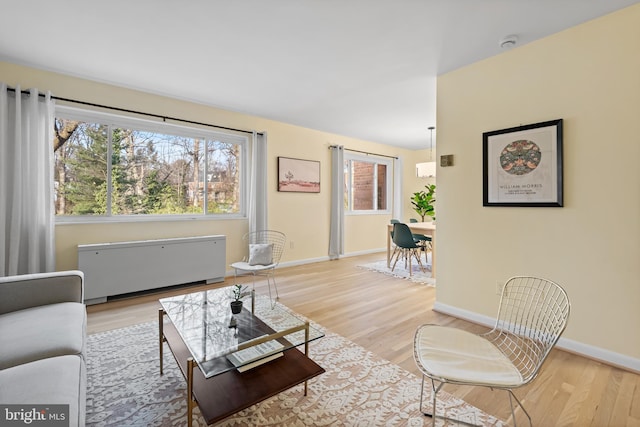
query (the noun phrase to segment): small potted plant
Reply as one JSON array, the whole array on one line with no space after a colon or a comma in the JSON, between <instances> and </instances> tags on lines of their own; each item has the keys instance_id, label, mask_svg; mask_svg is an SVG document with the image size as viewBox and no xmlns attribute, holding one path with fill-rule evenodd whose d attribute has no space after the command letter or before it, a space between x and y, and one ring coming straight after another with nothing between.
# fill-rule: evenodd
<instances>
[{"instance_id":1,"label":"small potted plant","mask_svg":"<svg viewBox=\"0 0 640 427\"><path fill-rule=\"evenodd\" d=\"M248 296L247 287L243 285L236 284L232 288L232 300L230 304L232 313L237 314L241 312L243 304L242 298L244 298L247 294Z\"/></svg>"},{"instance_id":2,"label":"small potted plant","mask_svg":"<svg viewBox=\"0 0 640 427\"><path fill-rule=\"evenodd\" d=\"M432 218L435 222L435 208L433 204L436 201L435 196L435 191L436 187L433 183L429 185L425 185L426 191L424 190L414 193L411 199L411 202L416 213L421 216L422 222L425 222L425 217L428 216Z\"/></svg>"}]
</instances>

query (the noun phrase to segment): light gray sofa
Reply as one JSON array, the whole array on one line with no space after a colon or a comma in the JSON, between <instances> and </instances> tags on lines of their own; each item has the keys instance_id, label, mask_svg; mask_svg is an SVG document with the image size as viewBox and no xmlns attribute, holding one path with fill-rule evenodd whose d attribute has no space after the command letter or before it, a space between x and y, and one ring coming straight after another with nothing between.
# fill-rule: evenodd
<instances>
[{"instance_id":1,"label":"light gray sofa","mask_svg":"<svg viewBox=\"0 0 640 427\"><path fill-rule=\"evenodd\" d=\"M85 358L86 336L86 309L83 302L84 278L82 271L65 271L59 272L0 277L0 404L27 404L42 405L69 404L69 426L84 426L86 410L86 373Z\"/></svg>"}]
</instances>

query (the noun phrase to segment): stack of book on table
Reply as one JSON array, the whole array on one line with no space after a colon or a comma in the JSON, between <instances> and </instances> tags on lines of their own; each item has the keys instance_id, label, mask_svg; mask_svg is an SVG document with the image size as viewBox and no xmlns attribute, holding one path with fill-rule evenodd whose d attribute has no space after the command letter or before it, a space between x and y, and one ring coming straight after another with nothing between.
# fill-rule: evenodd
<instances>
[{"instance_id":1,"label":"stack of book on table","mask_svg":"<svg viewBox=\"0 0 640 427\"><path fill-rule=\"evenodd\" d=\"M238 372L243 372L283 356L283 351L284 345L274 340L271 340L227 355L227 359L237 368Z\"/></svg>"}]
</instances>

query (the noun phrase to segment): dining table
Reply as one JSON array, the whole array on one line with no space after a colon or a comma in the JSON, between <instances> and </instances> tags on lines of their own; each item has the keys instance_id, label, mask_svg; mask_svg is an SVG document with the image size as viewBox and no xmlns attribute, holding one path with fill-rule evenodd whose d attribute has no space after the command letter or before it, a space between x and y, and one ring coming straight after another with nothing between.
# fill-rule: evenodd
<instances>
[{"instance_id":1,"label":"dining table","mask_svg":"<svg viewBox=\"0 0 640 427\"><path fill-rule=\"evenodd\" d=\"M431 270L432 278L436 278L436 226L434 222L416 222L412 223L406 223L413 234L422 234L426 236L430 236L432 240L431 243L432 258L431 263ZM391 232L393 229L393 224L387 224L387 267L390 268L391 254Z\"/></svg>"}]
</instances>

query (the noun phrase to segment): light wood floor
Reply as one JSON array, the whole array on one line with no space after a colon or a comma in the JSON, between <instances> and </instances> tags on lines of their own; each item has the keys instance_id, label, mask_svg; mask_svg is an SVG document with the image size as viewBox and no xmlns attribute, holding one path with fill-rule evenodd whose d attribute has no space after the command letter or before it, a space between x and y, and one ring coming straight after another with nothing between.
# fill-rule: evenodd
<instances>
[{"instance_id":1,"label":"light wood floor","mask_svg":"<svg viewBox=\"0 0 640 427\"><path fill-rule=\"evenodd\" d=\"M280 302L297 312L344 336L376 354L420 376L412 357L413 335L418 326L425 323L434 323L454 326L474 332L486 331L484 327L432 311L436 289L357 268L356 265L381 259L382 253L363 256L278 269L277 274ZM530 385L515 391L531 415L535 426L640 426L640 375L616 368L559 350L553 350L539 376ZM159 297L205 289L203 285L111 302L88 307L88 333L94 333L157 319ZM506 392L486 389L455 386L445 386L444 390L462 398L484 411L504 420L510 417L509 400ZM267 292L262 281L255 286L258 292ZM517 417L518 423L527 423L521 412ZM233 284L232 278L213 287Z\"/></svg>"}]
</instances>

